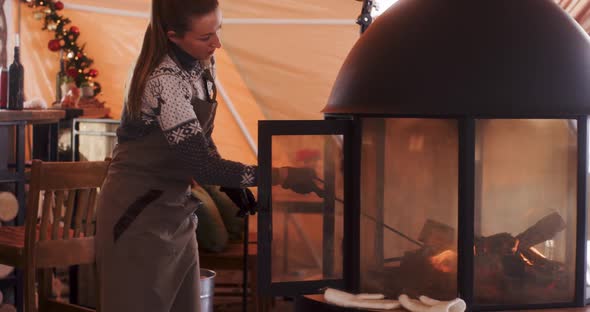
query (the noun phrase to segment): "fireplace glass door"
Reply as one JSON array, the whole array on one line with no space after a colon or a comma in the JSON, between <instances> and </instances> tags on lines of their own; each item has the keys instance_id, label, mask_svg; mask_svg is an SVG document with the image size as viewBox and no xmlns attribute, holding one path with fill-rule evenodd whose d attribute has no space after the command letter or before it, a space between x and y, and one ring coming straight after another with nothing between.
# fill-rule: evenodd
<instances>
[{"instance_id":1,"label":"fireplace glass door","mask_svg":"<svg viewBox=\"0 0 590 312\"><path fill-rule=\"evenodd\" d=\"M264 225L259 227L259 262L271 265L260 269L260 285L270 285L270 293L277 295L295 295L319 291L323 286L344 287L344 247L352 245L345 243L344 219L345 191L345 173L350 167L348 158L343 151L350 144L348 132L352 128L349 121L325 120L327 121L265 121L260 123L259 160L261 167L261 177L265 177L268 181L261 181L259 197L261 205L258 220ZM288 167L312 170L316 176L311 180L303 180L296 182L314 186L310 193L301 193L292 188L277 184L276 175L272 178L272 168Z\"/></svg>"}]
</instances>

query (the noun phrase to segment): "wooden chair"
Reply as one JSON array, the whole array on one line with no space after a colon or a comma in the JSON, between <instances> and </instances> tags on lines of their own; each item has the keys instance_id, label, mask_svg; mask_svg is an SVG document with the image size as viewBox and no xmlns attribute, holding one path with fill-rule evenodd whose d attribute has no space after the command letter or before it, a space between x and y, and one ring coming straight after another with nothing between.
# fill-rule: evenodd
<instances>
[{"instance_id":1,"label":"wooden chair","mask_svg":"<svg viewBox=\"0 0 590 312\"><path fill-rule=\"evenodd\" d=\"M32 164L29 192L27 198L24 226L16 226L0 227L0 263L17 267L24 271L24 307L26 312L36 312L35 297L36 270L39 274L39 290L38 299L39 311L94 311L90 309L61 302L50 298L52 268L84 264L91 264L95 262L94 240L95 226L94 221L96 200L98 188L101 187L107 172L109 161L75 162L44 162L35 159ZM42 205L40 205L41 192L44 193Z\"/></svg>"}]
</instances>

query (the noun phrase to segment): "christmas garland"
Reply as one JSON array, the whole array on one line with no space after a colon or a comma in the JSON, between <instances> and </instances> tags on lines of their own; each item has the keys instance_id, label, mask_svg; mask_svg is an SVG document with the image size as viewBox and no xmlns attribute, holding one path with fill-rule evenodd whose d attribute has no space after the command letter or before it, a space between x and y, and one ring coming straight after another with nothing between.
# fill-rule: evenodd
<instances>
[{"instance_id":1,"label":"christmas garland","mask_svg":"<svg viewBox=\"0 0 590 312\"><path fill-rule=\"evenodd\" d=\"M94 89L94 96L98 95L101 91L101 87L99 83L93 80L98 76L98 70L91 68L93 61L84 51L86 45L79 46L77 40L80 35L80 29L76 26L72 25L67 28L65 26L71 23L70 19L58 14L65 6L61 1L46 0L21 0L31 8L36 9L34 13L34 18L39 20L44 19L44 25L42 29L55 32L54 39L50 40L48 44L49 50L56 52L63 51L62 57L63 65L62 71L65 70L66 80L75 81L77 88L86 85L91 85Z\"/></svg>"}]
</instances>

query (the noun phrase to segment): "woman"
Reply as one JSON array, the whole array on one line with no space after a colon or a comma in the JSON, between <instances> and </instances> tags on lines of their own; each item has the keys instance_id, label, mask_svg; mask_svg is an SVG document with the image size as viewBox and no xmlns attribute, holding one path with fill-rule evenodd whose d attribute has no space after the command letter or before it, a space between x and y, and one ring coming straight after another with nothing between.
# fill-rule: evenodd
<instances>
[{"instance_id":1,"label":"woman","mask_svg":"<svg viewBox=\"0 0 590 312\"><path fill-rule=\"evenodd\" d=\"M221 14L217 0L153 0L151 18L129 87L121 124L117 132L119 143L114 152L109 172L102 189L97 211L97 259L101 289L99 306L103 312L191 312L199 310L199 270L197 246L195 237L196 221L193 214L195 207L188 204L191 178L202 184L211 184L238 188L256 185L257 167L221 159L211 138L216 108L213 53L220 47Z\"/></svg>"},{"instance_id":2,"label":"woman","mask_svg":"<svg viewBox=\"0 0 590 312\"><path fill-rule=\"evenodd\" d=\"M244 198L242 188L257 185L257 167L226 160L219 155L211 137L216 108L215 67L213 54L220 46L221 13L216 0L152 0L152 14L130 84L120 126L117 131L118 141L108 175L101 190L97 211L96 251L100 285L100 310L108 312L191 312L199 310L199 266L195 232L197 221L193 213L197 207L189 204L190 184L193 179L200 184L223 185L231 199L237 202ZM291 168L273 169L273 182L301 193L314 192L314 170ZM244 207L251 208L251 203L244 203Z\"/></svg>"}]
</instances>

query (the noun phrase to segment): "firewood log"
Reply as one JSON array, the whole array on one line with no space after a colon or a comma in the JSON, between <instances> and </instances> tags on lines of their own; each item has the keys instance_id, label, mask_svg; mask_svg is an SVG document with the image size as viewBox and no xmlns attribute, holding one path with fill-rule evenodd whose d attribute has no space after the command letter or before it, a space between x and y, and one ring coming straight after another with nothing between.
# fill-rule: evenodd
<instances>
[{"instance_id":1,"label":"firewood log","mask_svg":"<svg viewBox=\"0 0 590 312\"><path fill-rule=\"evenodd\" d=\"M514 237L508 233L504 232L485 237L475 237L475 251L476 255L494 254L501 255L512 254L516 251L515 247L517 243Z\"/></svg>"},{"instance_id":2,"label":"firewood log","mask_svg":"<svg viewBox=\"0 0 590 312\"><path fill-rule=\"evenodd\" d=\"M449 249L453 249L455 245L456 236L455 229L450 226L434 220L427 219L420 233L418 240L435 251L435 252L439 252L443 250Z\"/></svg>"},{"instance_id":3,"label":"firewood log","mask_svg":"<svg viewBox=\"0 0 590 312\"><path fill-rule=\"evenodd\" d=\"M516 237L519 241L519 248L523 250L543 242L552 238L561 231L565 229L566 224L562 217L557 213L555 212L546 216L530 227L523 232L517 235Z\"/></svg>"},{"instance_id":4,"label":"firewood log","mask_svg":"<svg viewBox=\"0 0 590 312\"><path fill-rule=\"evenodd\" d=\"M18 213L18 202L16 198L12 193L8 192L0 192L0 221L6 222L10 221L16 217Z\"/></svg>"}]
</instances>

